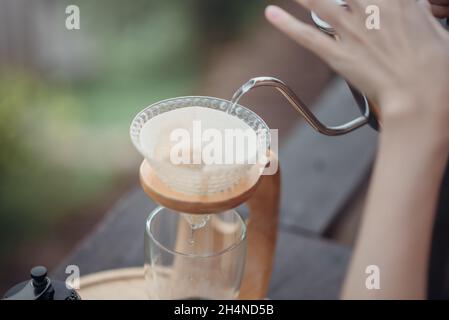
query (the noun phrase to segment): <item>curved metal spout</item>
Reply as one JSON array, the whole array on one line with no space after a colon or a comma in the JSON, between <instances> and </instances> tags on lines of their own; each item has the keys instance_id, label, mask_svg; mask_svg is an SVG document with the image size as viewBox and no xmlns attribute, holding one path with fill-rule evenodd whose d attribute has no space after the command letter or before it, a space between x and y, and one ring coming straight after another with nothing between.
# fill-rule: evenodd
<instances>
[{"instance_id":1,"label":"curved metal spout","mask_svg":"<svg viewBox=\"0 0 449 320\"><path fill-rule=\"evenodd\" d=\"M337 126L328 126L319 121L309 108L285 83L278 79L271 77L259 77L251 79L242 86L234 95L232 101L235 105L241 97L254 88L263 86L274 87L288 100L293 108L302 115L305 119L316 131L329 136L334 136L346 134L368 123L370 115L370 106L368 100L362 94L360 97L356 97L357 102L363 104L363 115L345 124Z\"/></svg>"}]
</instances>

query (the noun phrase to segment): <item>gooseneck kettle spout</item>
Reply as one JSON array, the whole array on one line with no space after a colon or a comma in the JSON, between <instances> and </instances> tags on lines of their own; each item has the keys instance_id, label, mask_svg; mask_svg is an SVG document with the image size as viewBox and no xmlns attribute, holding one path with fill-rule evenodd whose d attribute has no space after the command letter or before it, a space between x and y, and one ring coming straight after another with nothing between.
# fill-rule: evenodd
<instances>
[{"instance_id":1,"label":"gooseneck kettle spout","mask_svg":"<svg viewBox=\"0 0 449 320\"><path fill-rule=\"evenodd\" d=\"M366 97L351 87L350 88L355 99L359 107L362 111L362 115L344 124L337 126L328 126L324 124L312 113L307 105L292 91L290 87L280 80L272 77L257 77L251 79L238 89L232 99L234 106L240 99L240 98L251 90L257 87L267 86L276 88L289 102L292 107L303 116L308 123L317 131L325 135L332 136L344 135L369 123L371 123L375 128L377 124L372 122L371 107L370 103Z\"/></svg>"}]
</instances>

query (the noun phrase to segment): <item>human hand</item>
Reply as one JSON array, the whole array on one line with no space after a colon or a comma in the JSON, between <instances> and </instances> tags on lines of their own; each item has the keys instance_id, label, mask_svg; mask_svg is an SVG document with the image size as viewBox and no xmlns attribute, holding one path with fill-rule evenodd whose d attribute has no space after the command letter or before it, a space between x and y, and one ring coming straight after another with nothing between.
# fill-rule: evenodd
<instances>
[{"instance_id":1,"label":"human hand","mask_svg":"<svg viewBox=\"0 0 449 320\"><path fill-rule=\"evenodd\" d=\"M430 5L431 3L431 8L432 12L436 17L441 18L448 18L449 16L449 0L429 0Z\"/></svg>"},{"instance_id":2,"label":"human hand","mask_svg":"<svg viewBox=\"0 0 449 320\"><path fill-rule=\"evenodd\" d=\"M449 90L448 86L449 64L449 35L434 19L427 7L410 0L385 1L381 0L347 0L350 11L340 7L332 0L295 0L306 8L315 12L334 27L339 37L338 42L313 27L295 18L280 8L273 6L266 7L266 18L275 26L305 47L311 50L360 90L381 106L381 115L384 126L395 125L396 119L415 118L414 126L430 116L443 123L446 129L449 118ZM380 30L369 30L365 25L365 9L367 5L377 5L380 10Z\"/></svg>"}]
</instances>

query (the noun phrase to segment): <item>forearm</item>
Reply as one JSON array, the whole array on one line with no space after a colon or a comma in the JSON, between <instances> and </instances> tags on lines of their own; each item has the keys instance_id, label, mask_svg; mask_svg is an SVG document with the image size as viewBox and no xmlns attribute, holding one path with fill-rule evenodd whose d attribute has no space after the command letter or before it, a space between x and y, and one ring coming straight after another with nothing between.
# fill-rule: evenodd
<instances>
[{"instance_id":1,"label":"forearm","mask_svg":"<svg viewBox=\"0 0 449 320\"><path fill-rule=\"evenodd\" d=\"M267 7L266 16L274 25L327 62L335 70L382 107L380 114L383 125L378 153L362 225L343 293L343 298L425 298L428 257L438 192L447 159L449 135L447 124L449 120L449 92L447 86L449 39L448 33L434 20L425 1L397 1L369 0L347 1L349 10L340 7L334 1L322 0L295 0L306 8L314 12L332 26L341 41L337 41L275 6ZM378 265L381 273L381 290L368 290L365 286L367 265ZM375 5L381 14L382 27L375 30L365 27L367 5ZM430 0L434 6L447 6L446 0Z\"/></svg>"},{"instance_id":2,"label":"forearm","mask_svg":"<svg viewBox=\"0 0 449 320\"><path fill-rule=\"evenodd\" d=\"M438 130L417 127L407 130L393 128L381 134L379 148L361 228L342 295L346 299L358 299L373 298L422 299L426 297L427 270L432 230L440 184L447 160L447 146L443 139L437 136ZM366 277L365 270L368 265L377 265L380 269L380 290L368 290L365 285Z\"/></svg>"}]
</instances>

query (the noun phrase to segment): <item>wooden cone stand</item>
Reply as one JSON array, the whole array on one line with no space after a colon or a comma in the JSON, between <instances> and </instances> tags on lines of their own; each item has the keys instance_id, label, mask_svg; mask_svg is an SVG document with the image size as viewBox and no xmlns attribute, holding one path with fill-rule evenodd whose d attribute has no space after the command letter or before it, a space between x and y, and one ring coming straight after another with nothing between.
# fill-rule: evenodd
<instances>
[{"instance_id":1,"label":"wooden cone stand","mask_svg":"<svg viewBox=\"0 0 449 320\"><path fill-rule=\"evenodd\" d=\"M140 168L140 182L145 192L156 202L163 206L180 212L200 214L208 214L216 212L221 212L235 208L244 203L249 207L250 214L247 223L247 253L244 274L238 299L266 299L274 260L276 243L279 212L280 194L280 174L279 165L277 172L273 175L262 175L252 179L243 180L236 186L229 191L208 196L200 195L188 195L174 191L160 181L146 160L144 160ZM125 299L130 298L135 299L142 296L144 287L143 270L139 268L113 270L90 275L81 278L81 288L79 292L83 299ZM277 156L270 153L270 165L278 162ZM106 292L110 293L106 296L100 296Z\"/></svg>"}]
</instances>

